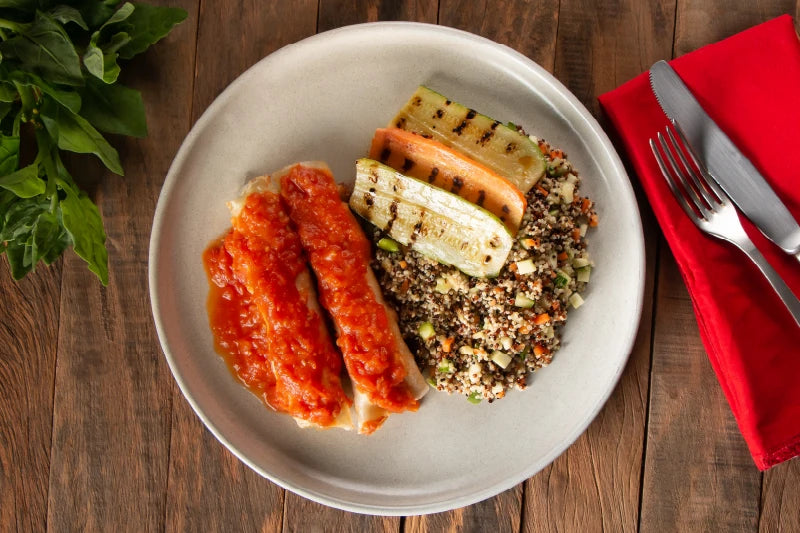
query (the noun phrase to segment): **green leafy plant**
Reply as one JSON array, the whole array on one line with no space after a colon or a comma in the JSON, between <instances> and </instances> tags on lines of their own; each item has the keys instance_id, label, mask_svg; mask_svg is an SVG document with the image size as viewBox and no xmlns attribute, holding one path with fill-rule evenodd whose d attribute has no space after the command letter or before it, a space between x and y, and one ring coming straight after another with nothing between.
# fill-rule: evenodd
<instances>
[{"instance_id":1,"label":"green leafy plant","mask_svg":"<svg viewBox=\"0 0 800 533\"><path fill-rule=\"evenodd\" d=\"M61 151L96 155L111 172L122 175L123 170L118 153L100 132L140 137L148 135L141 93L117 83L120 72L119 60L128 60L164 37L188 15L184 10L116 0L0 0L0 254L6 253L14 280L22 278L41 261L50 265L70 245L105 286L108 282L106 238L98 208L78 186L61 159ZM30 154L26 161L21 154Z\"/></svg>"}]
</instances>

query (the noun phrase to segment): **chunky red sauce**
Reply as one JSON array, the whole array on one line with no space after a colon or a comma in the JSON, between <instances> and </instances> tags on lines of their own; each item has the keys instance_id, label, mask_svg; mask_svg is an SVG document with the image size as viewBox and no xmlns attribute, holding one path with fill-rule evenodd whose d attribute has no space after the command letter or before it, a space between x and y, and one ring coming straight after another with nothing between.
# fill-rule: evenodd
<instances>
[{"instance_id":1,"label":"chunky red sauce","mask_svg":"<svg viewBox=\"0 0 800 533\"><path fill-rule=\"evenodd\" d=\"M397 348L398 341L390 329L386 309L376 298L367 282L370 257L369 242L349 209L342 203L333 177L324 170L297 165L282 180L281 194L289 207L290 216L297 226L304 247L308 254L319 284L321 302L330 313L339 330L337 340L352 380L377 405L391 411L415 410L419 405L405 381L406 371Z\"/></svg>"},{"instance_id":2,"label":"chunky red sauce","mask_svg":"<svg viewBox=\"0 0 800 533\"><path fill-rule=\"evenodd\" d=\"M330 426L342 410L350 405L340 383L341 360L319 315L306 306L307 296L296 287L297 276L306 269L306 261L297 235L289 226L289 220L276 193L262 193L249 195L241 212L233 221L233 229L227 233L221 242L214 243L205 251L204 258L211 286L208 304L211 325L219 351L242 382L274 409L322 426Z\"/></svg>"}]
</instances>

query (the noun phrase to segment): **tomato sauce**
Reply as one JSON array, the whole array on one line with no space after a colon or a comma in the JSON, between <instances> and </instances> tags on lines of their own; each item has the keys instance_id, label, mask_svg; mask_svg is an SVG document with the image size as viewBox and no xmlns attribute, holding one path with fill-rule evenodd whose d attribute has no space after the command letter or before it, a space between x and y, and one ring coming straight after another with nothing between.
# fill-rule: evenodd
<instances>
[{"instance_id":1,"label":"tomato sauce","mask_svg":"<svg viewBox=\"0 0 800 533\"><path fill-rule=\"evenodd\" d=\"M377 405L391 411L416 410L419 404L405 381L407 373L397 349L397 340L390 328L386 308L377 299L366 281L370 258L370 244L351 212L341 201L336 184L330 173L320 169L296 165L283 178L281 192L289 207L290 216L295 223L318 280L322 304L330 313L339 330L337 341L352 381Z\"/></svg>"},{"instance_id":2,"label":"tomato sauce","mask_svg":"<svg viewBox=\"0 0 800 533\"><path fill-rule=\"evenodd\" d=\"M211 287L208 303L208 311L218 350L238 378L252 391L274 409L324 427L334 424L342 410L349 407L350 401L344 393L340 380L341 360L319 314L308 308L306 287L301 291L297 285L298 276L307 276L306 261L298 236L289 226L289 220L277 195L272 193L259 193L248 196L240 213L233 220L233 228L222 240L211 244L203 255Z\"/></svg>"}]
</instances>

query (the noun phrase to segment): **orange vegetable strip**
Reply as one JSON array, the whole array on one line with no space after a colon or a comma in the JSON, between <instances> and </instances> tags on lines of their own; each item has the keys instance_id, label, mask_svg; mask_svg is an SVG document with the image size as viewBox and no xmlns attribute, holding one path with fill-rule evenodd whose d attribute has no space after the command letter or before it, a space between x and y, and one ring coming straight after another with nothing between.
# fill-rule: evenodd
<instances>
[{"instance_id":1,"label":"orange vegetable strip","mask_svg":"<svg viewBox=\"0 0 800 533\"><path fill-rule=\"evenodd\" d=\"M484 208L495 215L514 233L518 229L527 204L523 193L506 178L455 150L437 141L397 128L385 128L376 130L368 157L378 160L400 172L456 194L469 201Z\"/></svg>"}]
</instances>

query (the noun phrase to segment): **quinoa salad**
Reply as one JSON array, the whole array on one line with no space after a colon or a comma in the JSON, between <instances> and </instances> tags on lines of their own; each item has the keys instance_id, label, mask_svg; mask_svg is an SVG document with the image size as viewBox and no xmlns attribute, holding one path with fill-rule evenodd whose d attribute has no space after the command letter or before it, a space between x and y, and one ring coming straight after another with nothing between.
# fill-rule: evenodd
<instances>
[{"instance_id":1,"label":"quinoa salad","mask_svg":"<svg viewBox=\"0 0 800 533\"><path fill-rule=\"evenodd\" d=\"M560 346L560 334L570 310L583 305L582 295L593 267L585 239L587 231L598 223L592 200L579 195L580 177L563 152L553 148L544 140L531 137L538 144L546 159L546 173L527 195L527 208L506 264L496 278L469 277L452 266L441 264L404 246L385 249L377 244L386 236L372 226L370 233L376 246L372 266L385 297L397 311L402 334L432 386L439 390L464 395L473 403L503 398L509 389L526 389L528 374L549 364Z\"/></svg>"}]
</instances>

